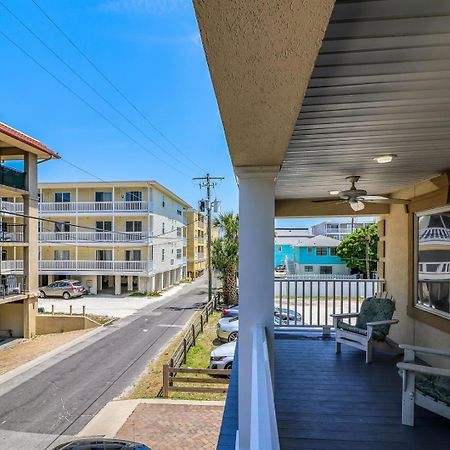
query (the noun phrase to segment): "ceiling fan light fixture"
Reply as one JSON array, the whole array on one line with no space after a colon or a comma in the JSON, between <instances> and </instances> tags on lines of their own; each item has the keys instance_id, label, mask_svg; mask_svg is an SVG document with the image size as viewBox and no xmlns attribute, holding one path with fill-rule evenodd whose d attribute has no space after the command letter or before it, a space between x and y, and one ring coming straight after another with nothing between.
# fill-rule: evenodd
<instances>
[{"instance_id":1,"label":"ceiling fan light fixture","mask_svg":"<svg viewBox=\"0 0 450 450\"><path fill-rule=\"evenodd\" d=\"M351 201L350 203L350 207L356 212L362 211L365 207L365 205L362 201L356 200L358 201Z\"/></svg>"},{"instance_id":2,"label":"ceiling fan light fixture","mask_svg":"<svg viewBox=\"0 0 450 450\"><path fill-rule=\"evenodd\" d=\"M382 164L384 164L392 162L393 159L397 157L397 155L393 154L386 154L384 155L376 156L374 159L377 163Z\"/></svg>"},{"instance_id":3,"label":"ceiling fan light fixture","mask_svg":"<svg viewBox=\"0 0 450 450\"><path fill-rule=\"evenodd\" d=\"M330 190L329 193L329 195L333 195L334 196L339 195L340 191L338 190Z\"/></svg>"}]
</instances>

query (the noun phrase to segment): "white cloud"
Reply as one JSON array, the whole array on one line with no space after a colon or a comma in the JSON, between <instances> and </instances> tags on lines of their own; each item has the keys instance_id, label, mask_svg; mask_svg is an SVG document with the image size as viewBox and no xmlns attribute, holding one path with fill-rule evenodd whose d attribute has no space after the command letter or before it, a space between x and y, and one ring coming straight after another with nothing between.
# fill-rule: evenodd
<instances>
[{"instance_id":1,"label":"white cloud","mask_svg":"<svg viewBox=\"0 0 450 450\"><path fill-rule=\"evenodd\" d=\"M155 15L161 15L173 12L188 7L190 3L189 0L106 0L99 6L103 10L118 13L133 13Z\"/></svg>"}]
</instances>

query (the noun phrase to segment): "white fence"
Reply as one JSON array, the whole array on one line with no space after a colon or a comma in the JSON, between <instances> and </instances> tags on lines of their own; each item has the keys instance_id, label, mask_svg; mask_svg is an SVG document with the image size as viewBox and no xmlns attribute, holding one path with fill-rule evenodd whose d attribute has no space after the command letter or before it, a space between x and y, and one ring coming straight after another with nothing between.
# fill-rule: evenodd
<instances>
[{"instance_id":1,"label":"white fence","mask_svg":"<svg viewBox=\"0 0 450 450\"><path fill-rule=\"evenodd\" d=\"M282 322L278 327L290 327L307 326L316 327L331 326L332 322L330 315L337 313L359 312L360 305L364 299L384 290L384 280L378 279L344 279L340 280L334 279L327 280L321 279L275 279L275 307L290 310L289 319Z\"/></svg>"}]
</instances>

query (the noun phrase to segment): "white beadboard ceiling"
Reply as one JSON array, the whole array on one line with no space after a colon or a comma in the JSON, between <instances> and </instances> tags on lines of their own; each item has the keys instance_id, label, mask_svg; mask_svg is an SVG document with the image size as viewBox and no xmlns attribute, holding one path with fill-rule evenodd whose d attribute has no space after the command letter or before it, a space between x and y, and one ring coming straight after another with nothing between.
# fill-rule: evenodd
<instances>
[{"instance_id":1,"label":"white beadboard ceiling","mask_svg":"<svg viewBox=\"0 0 450 450\"><path fill-rule=\"evenodd\" d=\"M344 177L351 175L361 175L359 186L372 194L383 194L392 192L450 169L450 1L442 0L337 0L284 160L277 182L276 198L311 198L327 196L330 189L350 187ZM394 153L399 156L390 164L377 164L372 158L385 153Z\"/></svg>"}]
</instances>

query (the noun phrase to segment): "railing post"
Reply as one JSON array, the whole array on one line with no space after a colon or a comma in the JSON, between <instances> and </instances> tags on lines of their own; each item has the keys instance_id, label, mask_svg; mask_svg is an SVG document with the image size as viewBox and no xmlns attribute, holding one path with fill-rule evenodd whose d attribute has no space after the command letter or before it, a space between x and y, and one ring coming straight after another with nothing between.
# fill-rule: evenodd
<instances>
[{"instance_id":1,"label":"railing post","mask_svg":"<svg viewBox=\"0 0 450 450\"><path fill-rule=\"evenodd\" d=\"M166 400L169 396L169 367L166 363L164 366L163 364L163 398L166 398Z\"/></svg>"},{"instance_id":2,"label":"railing post","mask_svg":"<svg viewBox=\"0 0 450 450\"><path fill-rule=\"evenodd\" d=\"M187 345L186 338L183 338L183 362L186 363L187 359Z\"/></svg>"},{"instance_id":3,"label":"railing post","mask_svg":"<svg viewBox=\"0 0 450 450\"><path fill-rule=\"evenodd\" d=\"M72 316L73 311L73 307L71 304L69 307L69 315Z\"/></svg>"},{"instance_id":4,"label":"railing post","mask_svg":"<svg viewBox=\"0 0 450 450\"><path fill-rule=\"evenodd\" d=\"M55 310L54 304L52 304L51 307L51 312L52 316L54 316Z\"/></svg>"},{"instance_id":5,"label":"railing post","mask_svg":"<svg viewBox=\"0 0 450 450\"><path fill-rule=\"evenodd\" d=\"M203 334L204 329L203 318L203 311L200 316L200 325L201 331Z\"/></svg>"},{"instance_id":6,"label":"railing post","mask_svg":"<svg viewBox=\"0 0 450 450\"><path fill-rule=\"evenodd\" d=\"M86 314L86 307L84 304L82 307L82 312L83 318Z\"/></svg>"},{"instance_id":7,"label":"railing post","mask_svg":"<svg viewBox=\"0 0 450 450\"><path fill-rule=\"evenodd\" d=\"M191 326L192 332L193 346L197 345L196 344L195 326L195 324L192 324L192 328Z\"/></svg>"}]
</instances>

